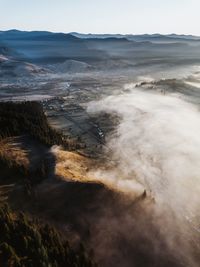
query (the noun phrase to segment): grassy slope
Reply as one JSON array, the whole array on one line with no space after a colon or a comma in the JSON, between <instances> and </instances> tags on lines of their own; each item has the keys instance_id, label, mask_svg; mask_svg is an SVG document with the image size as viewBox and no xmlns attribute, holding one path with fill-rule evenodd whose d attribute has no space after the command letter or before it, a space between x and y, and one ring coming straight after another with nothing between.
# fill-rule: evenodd
<instances>
[{"instance_id":1,"label":"grassy slope","mask_svg":"<svg viewBox=\"0 0 200 267\"><path fill-rule=\"evenodd\" d=\"M19 104L9 103L1 103L0 107L0 205L2 206L0 220L0 266L70 266L74 267L89 266L94 266L90 259L86 256L84 250L73 251L59 236L52 227L48 228L41 222L34 223L33 220L25 216L19 216L18 213L10 211L2 205L7 202L19 211L26 210L30 215L37 205L36 187L45 181L50 175L54 174L54 156L49 149L49 146L53 144L61 144L69 149L75 149L76 144L71 143L67 138L50 128L42 111L39 103L23 103ZM27 232L32 232L32 238ZM38 218L37 208L35 214ZM47 216L45 221L50 221ZM35 244L34 248L31 247Z\"/></svg>"}]
</instances>

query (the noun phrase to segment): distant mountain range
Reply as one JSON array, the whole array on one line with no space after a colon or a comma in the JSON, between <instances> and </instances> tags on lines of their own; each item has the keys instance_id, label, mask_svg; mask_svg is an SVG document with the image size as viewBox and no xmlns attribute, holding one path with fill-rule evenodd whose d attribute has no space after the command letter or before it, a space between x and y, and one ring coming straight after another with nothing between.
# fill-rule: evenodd
<instances>
[{"instance_id":1,"label":"distant mountain range","mask_svg":"<svg viewBox=\"0 0 200 267\"><path fill-rule=\"evenodd\" d=\"M59 41L72 40L76 40L80 39L71 34L59 33L54 33L46 31L23 31L13 30L9 30L7 31L0 31L0 39L1 41L6 40L6 41L11 40L21 40L40 41L51 41L55 40Z\"/></svg>"},{"instance_id":2,"label":"distant mountain range","mask_svg":"<svg viewBox=\"0 0 200 267\"><path fill-rule=\"evenodd\" d=\"M131 68L137 64L143 64L143 59L148 60L150 64L159 64L159 62L165 62L169 60L174 64L174 58L183 59L187 59L187 61L199 61L200 49L200 37L189 35L180 35L172 34L166 35L156 34L132 35L110 34L82 34L73 32L71 33L54 33L46 31L29 31L10 30L6 31L0 31L0 56L2 56L2 62L0 66L1 73L10 73L11 67L16 69L16 65L20 62L24 62L23 68L27 71L31 69L31 73L43 72L43 68L61 72L78 72L96 70L103 70L122 67L126 66ZM42 71L39 70L36 65L42 65ZM3 62L5 56L7 60Z\"/></svg>"},{"instance_id":3,"label":"distant mountain range","mask_svg":"<svg viewBox=\"0 0 200 267\"><path fill-rule=\"evenodd\" d=\"M79 38L89 39L92 38L102 39L109 38L125 38L129 40L138 41L150 40L153 41L169 41L173 42L179 40L177 41L184 40L182 41L188 40L193 41L191 40L196 40L200 41L200 37L199 36L187 35L167 34L169 35L155 34L148 34L134 35L128 34L124 35L120 34L83 34L75 32L71 32L70 34Z\"/></svg>"},{"instance_id":4,"label":"distant mountain range","mask_svg":"<svg viewBox=\"0 0 200 267\"><path fill-rule=\"evenodd\" d=\"M31 40L42 40L46 41L50 40L52 41L56 39L57 40L63 41L68 40L72 40L77 41L77 38L82 39L108 39L112 38L112 40L117 39L125 39L133 41L145 41L143 40L149 41L149 40L157 42L158 41L172 41L170 42L179 41L188 41L186 40L193 41L200 41L200 37L199 36L189 35L167 34L168 35L156 34L143 34L139 35L125 34L126 35L120 34L84 34L75 32L67 33L55 33L47 31L22 31L14 29L12 30L4 31L0 31L0 40L12 40L19 39L24 40L22 39Z\"/></svg>"}]
</instances>

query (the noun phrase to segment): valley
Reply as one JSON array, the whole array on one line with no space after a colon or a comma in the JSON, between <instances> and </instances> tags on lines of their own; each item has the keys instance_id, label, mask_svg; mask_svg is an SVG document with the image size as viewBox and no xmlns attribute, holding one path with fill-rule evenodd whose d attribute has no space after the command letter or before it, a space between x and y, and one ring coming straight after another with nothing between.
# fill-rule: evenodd
<instances>
[{"instance_id":1,"label":"valley","mask_svg":"<svg viewBox=\"0 0 200 267\"><path fill-rule=\"evenodd\" d=\"M6 257L13 265L7 266L33 267L37 266L104 267L166 267L197 267L200 259L199 248L199 223L200 219L199 200L199 158L199 144L200 121L199 116L200 94L200 38L195 36L169 35L92 35L73 33L30 32L14 30L0 31L0 210L1 216L0 227L8 226L4 232L11 233L2 237L0 247L0 265ZM18 243L12 242L12 236L21 229L27 241L22 241L17 234ZM32 244L39 249L31 250ZM23 247L22 251L17 248L19 244Z\"/></svg>"}]
</instances>

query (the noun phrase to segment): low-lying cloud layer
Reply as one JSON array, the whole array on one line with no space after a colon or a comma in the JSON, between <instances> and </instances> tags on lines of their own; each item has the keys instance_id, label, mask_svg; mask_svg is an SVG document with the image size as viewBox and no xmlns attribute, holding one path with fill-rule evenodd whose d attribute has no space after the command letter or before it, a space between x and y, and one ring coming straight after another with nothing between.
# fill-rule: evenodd
<instances>
[{"instance_id":1,"label":"low-lying cloud layer","mask_svg":"<svg viewBox=\"0 0 200 267\"><path fill-rule=\"evenodd\" d=\"M133 89L128 93L119 95L111 96L97 102L91 102L88 107L89 114L97 114L103 112L114 114L120 118L120 122L115 131L107 139L107 153L109 158L118 163L112 168L96 170L93 173L97 179L135 197L141 194L146 190L147 194L150 198L155 200L154 207L154 222L163 234L168 244L177 256L180 252L185 255L188 266L198 266L191 252L193 244L196 252L196 242L198 242L200 229L199 225L200 189L200 116L198 107L183 100L174 95L168 95L156 92L150 92L139 89ZM181 239L182 247L178 248L174 237Z\"/></svg>"}]
</instances>

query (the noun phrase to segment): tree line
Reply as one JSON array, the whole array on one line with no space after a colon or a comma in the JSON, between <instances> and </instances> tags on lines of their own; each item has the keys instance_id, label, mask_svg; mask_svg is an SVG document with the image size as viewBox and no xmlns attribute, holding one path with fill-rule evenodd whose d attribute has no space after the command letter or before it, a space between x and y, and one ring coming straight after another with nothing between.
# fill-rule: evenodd
<instances>
[{"instance_id":1,"label":"tree line","mask_svg":"<svg viewBox=\"0 0 200 267\"><path fill-rule=\"evenodd\" d=\"M23 102L19 103L7 102L0 102L0 138L10 137L24 134L28 134L44 144L49 146L56 145L61 145L65 148L69 150L74 150L82 147L84 145L77 141L78 140L73 140L52 128L48 123L47 119L45 115L41 104L37 102Z\"/></svg>"}]
</instances>

